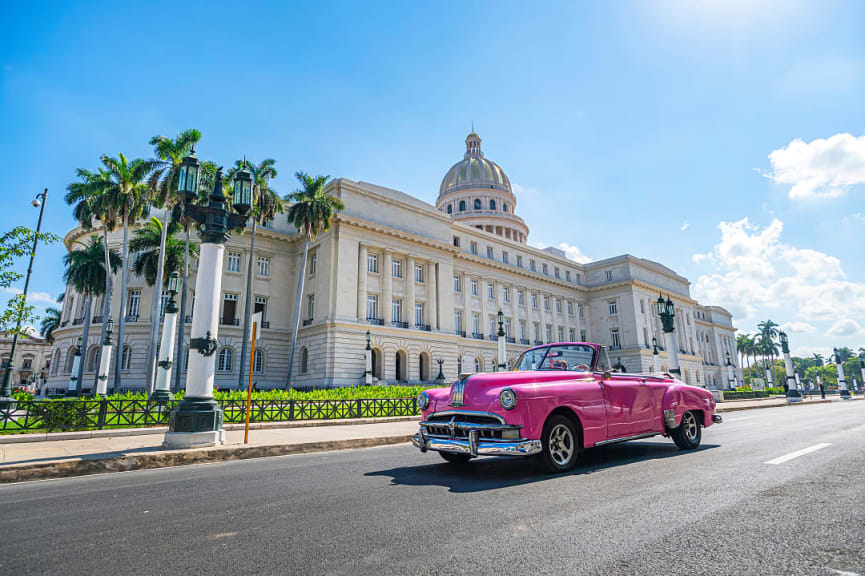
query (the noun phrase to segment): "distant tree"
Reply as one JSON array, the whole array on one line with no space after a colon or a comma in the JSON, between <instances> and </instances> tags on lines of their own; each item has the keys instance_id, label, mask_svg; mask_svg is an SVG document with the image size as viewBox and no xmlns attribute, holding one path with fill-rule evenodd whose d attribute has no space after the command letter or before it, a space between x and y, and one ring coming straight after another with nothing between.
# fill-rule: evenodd
<instances>
[{"instance_id":1,"label":"distant tree","mask_svg":"<svg viewBox=\"0 0 865 576\"><path fill-rule=\"evenodd\" d=\"M53 332L60 326L61 310L53 307L46 308L45 315L41 318L40 329L40 334L48 343L54 343Z\"/></svg>"}]
</instances>

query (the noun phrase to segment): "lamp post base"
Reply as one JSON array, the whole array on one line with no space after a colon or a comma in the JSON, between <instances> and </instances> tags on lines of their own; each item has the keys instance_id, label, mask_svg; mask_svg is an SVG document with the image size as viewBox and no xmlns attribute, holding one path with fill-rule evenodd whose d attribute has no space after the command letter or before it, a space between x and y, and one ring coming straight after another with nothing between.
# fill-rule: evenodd
<instances>
[{"instance_id":1,"label":"lamp post base","mask_svg":"<svg viewBox=\"0 0 865 576\"><path fill-rule=\"evenodd\" d=\"M223 424L224 412L213 398L187 397L179 403L170 415L169 430L165 435L163 447L171 449L212 446L222 444L225 439Z\"/></svg>"},{"instance_id":2,"label":"lamp post base","mask_svg":"<svg viewBox=\"0 0 865 576\"><path fill-rule=\"evenodd\" d=\"M155 390L151 395L150 400L164 405L173 400L173 395L167 390Z\"/></svg>"},{"instance_id":3,"label":"lamp post base","mask_svg":"<svg viewBox=\"0 0 865 576\"><path fill-rule=\"evenodd\" d=\"M851 395L849 390L845 389L839 391L840 398L844 400L849 400L851 399Z\"/></svg>"},{"instance_id":4,"label":"lamp post base","mask_svg":"<svg viewBox=\"0 0 865 576\"><path fill-rule=\"evenodd\" d=\"M786 399L788 403L795 403L803 401L803 396L801 392L797 389L788 389L786 395Z\"/></svg>"}]
</instances>

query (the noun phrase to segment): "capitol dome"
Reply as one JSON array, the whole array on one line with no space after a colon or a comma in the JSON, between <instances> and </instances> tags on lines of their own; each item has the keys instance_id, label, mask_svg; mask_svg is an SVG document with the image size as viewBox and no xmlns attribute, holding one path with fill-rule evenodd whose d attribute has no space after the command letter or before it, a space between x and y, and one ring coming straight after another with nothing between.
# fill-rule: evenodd
<instances>
[{"instance_id":1,"label":"capitol dome","mask_svg":"<svg viewBox=\"0 0 865 576\"><path fill-rule=\"evenodd\" d=\"M509 179L499 165L485 157L481 150L481 138L473 131L466 137L466 151L463 158L449 169L441 182L440 191L436 205L438 209L449 214L453 218L480 229L525 244L529 230L523 220L515 214L516 201Z\"/></svg>"}]
</instances>

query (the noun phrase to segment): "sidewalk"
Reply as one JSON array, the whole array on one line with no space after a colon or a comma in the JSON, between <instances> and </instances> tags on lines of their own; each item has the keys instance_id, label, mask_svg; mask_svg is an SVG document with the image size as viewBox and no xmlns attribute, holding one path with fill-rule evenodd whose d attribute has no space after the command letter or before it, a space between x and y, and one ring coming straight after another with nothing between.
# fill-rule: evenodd
<instances>
[{"instance_id":1,"label":"sidewalk","mask_svg":"<svg viewBox=\"0 0 865 576\"><path fill-rule=\"evenodd\" d=\"M745 400L735 400L727 401L716 404L716 412L721 413L734 411L784 406L797 406L815 404L820 404L834 402L842 402L841 398L837 396L821 399L819 395L815 398L810 398L797 403L788 403L785 398L768 398ZM863 396L852 397L849 401L862 400Z\"/></svg>"}]
</instances>

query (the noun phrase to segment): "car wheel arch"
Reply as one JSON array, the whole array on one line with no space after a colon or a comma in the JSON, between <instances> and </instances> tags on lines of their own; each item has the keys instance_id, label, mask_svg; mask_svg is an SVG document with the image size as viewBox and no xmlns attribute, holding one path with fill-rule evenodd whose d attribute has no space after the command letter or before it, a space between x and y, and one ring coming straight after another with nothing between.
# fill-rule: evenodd
<instances>
[{"instance_id":1,"label":"car wheel arch","mask_svg":"<svg viewBox=\"0 0 865 576\"><path fill-rule=\"evenodd\" d=\"M582 424L578 414L571 408L567 406L559 406L550 412L546 417L544 421L544 426L553 417L557 415L562 415L569 419L573 424L578 436L579 448L584 449L584 432Z\"/></svg>"}]
</instances>

